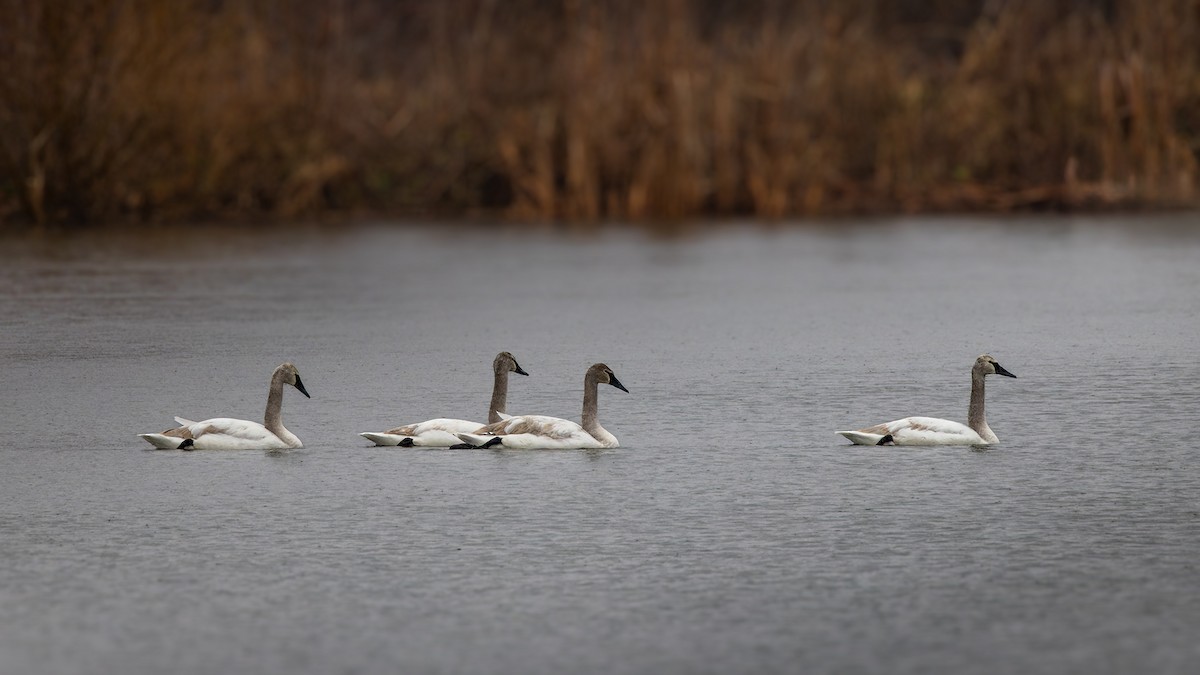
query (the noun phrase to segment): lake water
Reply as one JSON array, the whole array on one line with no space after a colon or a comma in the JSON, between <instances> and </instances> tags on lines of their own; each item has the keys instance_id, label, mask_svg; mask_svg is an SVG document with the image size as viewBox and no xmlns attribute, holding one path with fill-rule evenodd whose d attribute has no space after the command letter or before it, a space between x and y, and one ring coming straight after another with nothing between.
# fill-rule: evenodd
<instances>
[{"instance_id":1,"label":"lake water","mask_svg":"<svg viewBox=\"0 0 1200 675\"><path fill-rule=\"evenodd\" d=\"M1200 230L1191 216L1109 218L891 220L764 229L733 224L670 240L619 229L594 237L486 226L308 228L244 233L223 229L0 239L0 674L428 673L1191 673L1200 659L1200 423ZM509 349L531 375L511 382L508 409L578 418L583 371L593 362L607 362L630 391L600 391L600 418L622 447L603 451L449 451L373 447L355 434L437 416L485 417L492 359ZM155 452L134 434L171 427L172 416L261 418L270 371L283 360L295 361L312 398L286 392L283 420L307 447L285 452ZM832 433L918 413L965 421L971 363L986 351L1019 378L988 378L988 420L1002 442L986 449L856 447Z\"/></svg>"}]
</instances>

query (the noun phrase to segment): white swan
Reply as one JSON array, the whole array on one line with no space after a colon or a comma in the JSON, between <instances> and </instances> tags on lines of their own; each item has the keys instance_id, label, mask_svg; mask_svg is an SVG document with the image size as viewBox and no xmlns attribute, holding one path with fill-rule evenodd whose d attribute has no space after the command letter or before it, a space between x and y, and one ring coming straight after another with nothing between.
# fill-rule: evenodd
<instances>
[{"instance_id":1,"label":"white swan","mask_svg":"<svg viewBox=\"0 0 1200 675\"><path fill-rule=\"evenodd\" d=\"M857 445L916 445L920 446L943 445L985 445L998 442L998 438L987 424L984 411L985 375L994 374L1015 378L1016 376L1004 369L990 355L984 354L977 358L972 369L972 385L967 424L937 418L923 417L910 417L854 431L836 431Z\"/></svg>"},{"instance_id":2,"label":"white swan","mask_svg":"<svg viewBox=\"0 0 1200 675\"><path fill-rule=\"evenodd\" d=\"M216 418L195 422L179 417L174 418L182 426L159 433L138 434L159 449L206 449L221 450L244 449L282 449L303 447L301 440L284 427L281 421L281 408L284 384L292 385L304 395L310 397L303 384L295 366L288 361L275 368L272 375L268 399L263 424L250 421L230 418Z\"/></svg>"},{"instance_id":3,"label":"white swan","mask_svg":"<svg viewBox=\"0 0 1200 675\"><path fill-rule=\"evenodd\" d=\"M609 384L623 391L629 392L609 367L600 362L591 366L585 374L582 419L582 425L566 419L537 415L525 415L506 418L470 433L457 433L467 447L487 448L497 446L516 449L582 449L619 447L617 439L599 424L597 416L598 384Z\"/></svg>"},{"instance_id":4,"label":"white swan","mask_svg":"<svg viewBox=\"0 0 1200 675\"><path fill-rule=\"evenodd\" d=\"M473 432L481 428L484 424L460 419L438 418L416 423L397 427L384 432L365 432L358 434L380 446L427 447L448 447L462 442L455 434ZM500 414L505 413L508 387L508 375L510 371L522 375L529 375L518 364L513 355L506 351L498 354L493 361L494 382L491 402L489 406L488 424L501 421Z\"/></svg>"}]
</instances>

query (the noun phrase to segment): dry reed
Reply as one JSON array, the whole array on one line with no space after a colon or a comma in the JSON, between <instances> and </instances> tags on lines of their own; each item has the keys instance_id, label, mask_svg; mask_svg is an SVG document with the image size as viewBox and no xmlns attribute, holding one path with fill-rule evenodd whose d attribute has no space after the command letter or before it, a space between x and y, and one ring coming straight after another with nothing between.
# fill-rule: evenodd
<instances>
[{"instance_id":1,"label":"dry reed","mask_svg":"<svg viewBox=\"0 0 1200 675\"><path fill-rule=\"evenodd\" d=\"M297 217L332 212L428 213L498 209L520 218L578 221L671 219L713 215L785 216L859 212L1195 204L1200 151L1200 0L842 2L566 0L318 1L0 0L0 199L0 221L75 224L127 219L164 221L249 216Z\"/></svg>"}]
</instances>

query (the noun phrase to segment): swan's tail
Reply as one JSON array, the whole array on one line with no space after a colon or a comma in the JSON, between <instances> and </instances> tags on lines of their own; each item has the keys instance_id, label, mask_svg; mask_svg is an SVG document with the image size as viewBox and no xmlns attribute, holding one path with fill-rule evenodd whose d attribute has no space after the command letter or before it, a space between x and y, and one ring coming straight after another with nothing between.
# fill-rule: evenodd
<instances>
[{"instance_id":1,"label":"swan's tail","mask_svg":"<svg viewBox=\"0 0 1200 675\"><path fill-rule=\"evenodd\" d=\"M836 433L842 435L856 445L875 445L880 443L884 436L879 434L875 434L858 431L837 431Z\"/></svg>"},{"instance_id":2,"label":"swan's tail","mask_svg":"<svg viewBox=\"0 0 1200 675\"><path fill-rule=\"evenodd\" d=\"M491 447L502 444L502 436L484 435L461 433L457 433L456 436L466 444L472 447L481 449Z\"/></svg>"},{"instance_id":3,"label":"swan's tail","mask_svg":"<svg viewBox=\"0 0 1200 675\"><path fill-rule=\"evenodd\" d=\"M149 433L145 434L139 434L139 437L145 440L158 449L180 449L184 444L191 445L191 439L183 439L183 438L156 433Z\"/></svg>"},{"instance_id":4,"label":"swan's tail","mask_svg":"<svg viewBox=\"0 0 1200 675\"><path fill-rule=\"evenodd\" d=\"M409 436L383 433L367 432L359 433L359 435L373 442L378 446L394 446L409 447L413 446L413 439Z\"/></svg>"}]
</instances>

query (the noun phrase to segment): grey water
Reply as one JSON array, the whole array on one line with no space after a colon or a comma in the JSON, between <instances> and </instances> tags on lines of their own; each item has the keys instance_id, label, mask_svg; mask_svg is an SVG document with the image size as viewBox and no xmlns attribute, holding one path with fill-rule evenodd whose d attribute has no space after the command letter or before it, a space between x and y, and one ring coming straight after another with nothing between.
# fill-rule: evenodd
<instances>
[{"instance_id":1,"label":"grey water","mask_svg":"<svg viewBox=\"0 0 1200 675\"><path fill-rule=\"evenodd\" d=\"M0 673L349 673L1185 673L1200 660L1200 424L1200 231L1191 215L1102 217L905 219L763 227L732 224L665 239L618 228L593 236L483 224L178 230L2 238L0 300ZM438 416L485 418L495 353L509 349L531 377L512 377L508 409L579 418L583 371L605 361L630 391L601 388L600 419L622 446L598 451L429 450L373 447L356 434ZM172 416L261 418L270 370L287 359L296 363L312 398L286 392L283 421L306 445L283 453L154 451L134 434L172 427ZM915 414L966 420L970 364L985 351L1019 378L988 378L987 414L1001 444L982 449L854 447L833 433Z\"/></svg>"}]
</instances>

